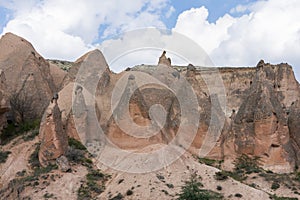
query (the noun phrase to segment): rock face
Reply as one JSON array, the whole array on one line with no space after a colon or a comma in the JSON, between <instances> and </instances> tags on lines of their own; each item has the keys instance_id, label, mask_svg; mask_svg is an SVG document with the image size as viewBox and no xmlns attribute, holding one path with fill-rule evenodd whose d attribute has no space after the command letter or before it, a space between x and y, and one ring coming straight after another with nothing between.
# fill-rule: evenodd
<instances>
[{"instance_id":1,"label":"rock face","mask_svg":"<svg viewBox=\"0 0 300 200\"><path fill-rule=\"evenodd\" d=\"M7 122L12 123L13 121L12 117L10 116L9 115L9 102L7 102L7 98L5 90L6 88L6 80L4 72L1 69L0 71L0 131L4 128L7 123Z\"/></svg>"},{"instance_id":2,"label":"rock face","mask_svg":"<svg viewBox=\"0 0 300 200\"><path fill-rule=\"evenodd\" d=\"M64 129L63 128L61 116L61 112L58 106L57 101L55 98L53 101L48 107L46 111L40 127L40 133L39 138L40 136L41 144L39 154L39 160L42 166L46 166L57 159L58 158L66 153L68 146L68 138L66 133Z\"/></svg>"},{"instance_id":3,"label":"rock face","mask_svg":"<svg viewBox=\"0 0 300 200\"><path fill-rule=\"evenodd\" d=\"M49 64L43 57L38 54L29 42L22 38L10 33L6 33L0 40L0 68L5 75L6 80L5 81L6 86L5 91L7 95L7 102L13 101L11 106L12 110L15 106L14 103L18 104L17 109L19 111L23 109L27 112L20 111L22 113L13 110L13 112L17 121L30 120L41 117L53 94L57 89L50 72ZM20 104L25 106L20 109Z\"/></svg>"},{"instance_id":4,"label":"rock face","mask_svg":"<svg viewBox=\"0 0 300 200\"><path fill-rule=\"evenodd\" d=\"M225 160L224 168L228 168L235 158L243 154L260 157L264 168L279 172L291 172L299 163L298 119L300 90L291 67L287 64L271 65L260 61L256 68L214 68L213 72L210 68L198 68L191 65L177 69L172 68L170 60L165 56L166 52L163 52L156 70L151 69L144 66L134 68L118 74L111 73L103 56L100 51L92 51L77 60L68 75L69 84L64 87L59 94L64 100L58 99L58 105L63 112L62 120L64 128L69 136L80 140L86 145L98 150L107 143L111 143L123 149L138 149L158 143L168 144L175 138L180 127L188 120L190 125L199 123L195 136L189 150L195 154L203 153L209 158ZM196 112L195 116L199 115L199 122L190 122L196 119L184 119L179 100L191 104L186 88L181 85L181 76L192 86L197 99L198 109L190 112ZM218 91L222 91L221 85L216 85L213 92L207 84L211 84L215 81L212 75L216 73L220 74L226 95L226 109L222 108ZM173 92L155 84L147 84L143 86L138 86L140 72L148 74L147 79L152 76L174 90ZM86 70L92 70L92 66L103 66L99 75ZM75 80L79 75L82 86L76 86ZM116 92L120 101L111 103ZM161 112L161 109L154 109L158 103L166 112ZM97 86L93 86L93 79L98 80ZM187 129L185 134L188 138L190 130ZM83 66L90 66L90 68L86 67L79 73ZM163 118L167 121L163 124L161 123ZM81 78L80 74L88 74ZM213 145L210 149L205 147ZM76 112L73 110L76 104Z\"/></svg>"},{"instance_id":5,"label":"rock face","mask_svg":"<svg viewBox=\"0 0 300 200\"><path fill-rule=\"evenodd\" d=\"M291 66L285 64L273 65L260 61L256 67L248 68L197 68L191 64L185 67L172 67L170 58L166 57L165 50L159 59L158 66L138 66L118 74L111 72L102 53L98 50L91 51L79 58L67 72L60 71L56 65L45 60L37 53L28 41L9 33L0 38L0 61L1 77L0 98L1 102L0 117L2 125L10 118L17 121L35 118L41 116L47 106L46 116L42 119L40 134L42 141L41 151L39 155L42 165L46 165L64 154L66 150L67 136L80 140L87 146L90 151L97 153L106 143L112 143L124 149L134 149L159 143L168 144L176 137L181 126L187 122L193 127L197 125L196 134L188 150L197 154L201 152L210 158L226 160L224 167L238 156L244 154L260 157L265 168L280 172L292 171L299 164L299 133L298 135L300 90ZM193 89L199 107L188 112L195 113L195 118L191 119L183 118L184 113L179 102L186 102L182 105L192 104L187 88L181 84L183 77ZM14 99L26 106L26 112L14 112ZM213 92L207 84L213 84L216 72L222 79L222 85L216 85ZM220 92L224 85L226 100L226 108L222 106ZM48 106L50 100L56 91L60 98ZM140 81L151 80L149 84L138 86ZM203 153L203 146L213 145L212 149L206 148L207 152ZM148 76L143 80L138 77L141 72ZM165 86L156 85L151 76ZM191 130L187 128L185 137L189 138ZM111 102L117 96L119 101ZM8 112L13 113L13 117L9 117Z\"/></svg>"},{"instance_id":6,"label":"rock face","mask_svg":"<svg viewBox=\"0 0 300 200\"><path fill-rule=\"evenodd\" d=\"M287 122L287 117L286 108L290 106L290 100L294 95L290 96L277 88L284 82L283 75L290 71L289 66L276 66L266 65L262 62L260 62L257 67L255 76L253 80L247 96L241 105L236 115L231 119L233 122L227 138L224 143L225 145L225 157L227 156L233 158L232 153L252 155L260 157L262 159L264 167L271 170L280 172L293 171L297 158L295 155L292 144L293 140L290 135L289 128Z\"/></svg>"}]
</instances>

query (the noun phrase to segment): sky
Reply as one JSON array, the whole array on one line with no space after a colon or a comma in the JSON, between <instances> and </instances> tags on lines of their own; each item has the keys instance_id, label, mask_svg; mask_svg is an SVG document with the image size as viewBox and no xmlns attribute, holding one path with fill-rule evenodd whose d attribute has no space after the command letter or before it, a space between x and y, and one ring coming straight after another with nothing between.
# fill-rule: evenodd
<instances>
[{"instance_id":1,"label":"sky","mask_svg":"<svg viewBox=\"0 0 300 200\"><path fill-rule=\"evenodd\" d=\"M185 36L187 40L192 41L201 47L216 66L256 66L260 59L273 64L288 63L293 66L299 81L300 78L300 0L294 0L126 0L78 0L74 1L68 0L0 0L0 34L2 35L8 32L14 33L30 41L38 52L44 57L50 59L57 59L74 61L88 51L99 48L107 59L114 59L110 55L115 56L119 53L125 52L124 46L131 50L135 47L141 49L142 44L152 44L145 41L148 35L153 41L165 39L172 40L179 34ZM144 63L149 64L155 64L164 46L155 46L148 53L141 51L135 56L126 54L123 65L118 61L115 65L109 60L108 63L112 63L114 71L119 71L131 65ZM152 32L143 37L130 33L140 29L145 29L150 27L168 31L168 38ZM183 64L184 62L174 58L172 64ZM129 32L132 37L125 37ZM124 40L124 38L130 38L129 42ZM136 47L133 43L139 43Z\"/></svg>"}]
</instances>

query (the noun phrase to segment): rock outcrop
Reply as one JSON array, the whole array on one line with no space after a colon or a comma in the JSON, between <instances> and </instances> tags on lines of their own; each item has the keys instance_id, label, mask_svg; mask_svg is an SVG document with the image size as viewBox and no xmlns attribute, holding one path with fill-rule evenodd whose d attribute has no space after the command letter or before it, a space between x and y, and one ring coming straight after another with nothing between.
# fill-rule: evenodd
<instances>
[{"instance_id":1,"label":"rock outcrop","mask_svg":"<svg viewBox=\"0 0 300 200\"><path fill-rule=\"evenodd\" d=\"M283 77L281 76L283 71L287 71L288 66L273 66L264 64L262 60L257 66L256 74L253 80L247 96L241 105L234 119L226 139L224 142L225 148L225 161L227 156L234 159L234 153L239 155L243 154L260 157L265 168L279 172L293 171L294 169L297 158L295 156L287 122L286 108L285 104L290 103L285 100L290 98L290 97L277 90L278 85L281 84Z\"/></svg>"},{"instance_id":2,"label":"rock outcrop","mask_svg":"<svg viewBox=\"0 0 300 200\"><path fill-rule=\"evenodd\" d=\"M7 96L7 102L10 102L12 98L14 102L25 106L24 108L27 112L20 111L20 107L18 110L13 110L13 114L18 115L15 116L16 120L30 120L41 117L48 104L49 100L56 91L58 89L54 83L50 71L49 63L40 55L35 50L31 44L26 40L11 33L7 33L0 39L0 68L4 73L6 78L5 82L7 87L5 89ZM16 105L11 105L12 110Z\"/></svg>"},{"instance_id":3,"label":"rock outcrop","mask_svg":"<svg viewBox=\"0 0 300 200\"><path fill-rule=\"evenodd\" d=\"M44 115L40 128L40 135L39 135L41 142L39 153L39 160L42 166L47 166L47 165L52 163L58 158L65 154L67 150L68 146L68 137L63 127L61 116L61 112L59 108L57 103L57 99L54 99L48 107Z\"/></svg>"},{"instance_id":4,"label":"rock outcrop","mask_svg":"<svg viewBox=\"0 0 300 200\"><path fill-rule=\"evenodd\" d=\"M171 67L171 59L166 57L166 51L163 51L163 52L159 59L158 64L159 66L160 64L165 65Z\"/></svg>"},{"instance_id":5,"label":"rock outcrop","mask_svg":"<svg viewBox=\"0 0 300 200\"><path fill-rule=\"evenodd\" d=\"M159 59L158 66L138 66L118 74L111 72L103 55L99 50L92 51L79 58L67 72L62 71L54 64L50 64L41 57L27 41L12 34L5 34L0 41L0 47L6 51L0 51L1 87L1 111L0 116L3 123L7 118L8 107L14 107L11 103L12 97L18 97L28 102L27 111L20 116L13 115L14 119L38 117L46 108L53 94L57 91L60 98L49 105L41 124L42 147L40 153L40 161L44 166L64 154L67 135L81 141L96 153L109 141L123 149L133 149L159 143L168 144L176 137L181 125L188 121L190 125L198 127L193 141L188 149L192 152L197 154L203 151L202 147L213 144L214 147L204 154L211 158L220 159L231 161L241 154L261 157L264 167L275 171L282 172L292 171L295 166L299 164L298 118L300 90L291 67L286 64L273 65L260 61L256 67L248 68L199 68L190 64L186 67L172 67L170 58L166 57L165 50ZM198 107L188 112L194 113L195 119L183 119L183 111L179 102L191 103L191 99L186 99L191 95L183 84L183 78L193 89ZM150 80L154 77L165 86L160 86L153 83L139 86L140 79L139 72L149 75L144 80ZM222 85L215 85L215 91L211 90L208 85L214 82L214 74L219 74L222 79ZM221 105L219 93L224 85L226 96L226 109ZM117 90L118 102L111 102ZM199 121L194 120L199 116ZM130 131L133 135L126 133Z\"/></svg>"}]
</instances>

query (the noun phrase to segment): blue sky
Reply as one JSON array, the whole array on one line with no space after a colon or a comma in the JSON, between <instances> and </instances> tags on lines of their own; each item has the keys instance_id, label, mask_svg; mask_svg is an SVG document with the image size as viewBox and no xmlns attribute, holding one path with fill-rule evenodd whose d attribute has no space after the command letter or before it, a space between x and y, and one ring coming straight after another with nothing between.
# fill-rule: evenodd
<instances>
[{"instance_id":1,"label":"blue sky","mask_svg":"<svg viewBox=\"0 0 300 200\"><path fill-rule=\"evenodd\" d=\"M86 52L95 48L102 49L117 40L117 36L136 29L151 27L170 30L171 34L178 33L182 34L202 47L217 66L254 66L261 59L274 64L286 62L294 66L294 70L299 74L300 60L299 56L300 50L300 0L294 0L197 0L111 0L107 1L87 0L79 0L75 1L69 0L30 0L26 1L20 0L0 0L0 33L12 32L30 41L38 51L46 58L51 58L67 60L75 60ZM145 63L145 61L137 59L131 64ZM156 63L149 58L143 57L146 61ZM125 45L124 41L118 41L118 45Z\"/></svg>"},{"instance_id":2,"label":"blue sky","mask_svg":"<svg viewBox=\"0 0 300 200\"><path fill-rule=\"evenodd\" d=\"M193 7L196 8L203 6L204 6L209 10L211 11L209 16L208 17L208 21L210 22L214 22L220 17L221 17L227 13L230 13L230 10L238 5L242 4L248 4L256 1L250 0L227 0L223 1L217 0L190 0L186 1L180 0L171 0L172 4L176 10L173 15L168 21L167 19L168 28L171 28L175 25L177 18L179 14L186 10L188 10ZM233 16L240 16L237 14L233 14Z\"/></svg>"}]
</instances>

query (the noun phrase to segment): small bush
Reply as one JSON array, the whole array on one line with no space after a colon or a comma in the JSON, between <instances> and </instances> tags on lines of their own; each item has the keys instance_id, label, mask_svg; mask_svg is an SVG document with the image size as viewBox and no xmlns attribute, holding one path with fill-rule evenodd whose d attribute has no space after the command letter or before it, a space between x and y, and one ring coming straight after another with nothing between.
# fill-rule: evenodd
<instances>
[{"instance_id":1,"label":"small bush","mask_svg":"<svg viewBox=\"0 0 300 200\"><path fill-rule=\"evenodd\" d=\"M273 182L271 186L271 189L276 190L279 188L280 188L280 184L277 182Z\"/></svg>"},{"instance_id":2,"label":"small bush","mask_svg":"<svg viewBox=\"0 0 300 200\"><path fill-rule=\"evenodd\" d=\"M262 171L260 167L259 168L260 163L259 159L261 158L257 157L252 158L244 154L243 154L235 160L234 165L235 163L235 170L236 172L249 174L254 173L258 173Z\"/></svg>"},{"instance_id":3,"label":"small bush","mask_svg":"<svg viewBox=\"0 0 300 200\"><path fill-rule=\"evenodd\" d=\"M36 147L34 151L30 156L29 161L30 166L34 169L35 168L39 168L40 166L38 155L38 153L40 149L40 144L38 144L40 143L36 144Z\"/></svg>"},{"instance_id":4,"label":"small bush","mask_svg":"<svg viewBox=\"0 0 300 200\"><path fill-rule=\"evenodd\" d=\"M11 155L11 152L9 151L0 151L0 163L5 163L10 153Z\"/></svg>"},{"instance_id":5,"label":"small bush","mask_svg":"<svg viewBox=\"0 0 300 200\"><path fill-rule=\"evenodd\" d=\"M108 200L120 200L124 199L124 196L120 193L119 192L116 196Z\"/></svg>"},{"instance_id":6,"label":"small bush","mask_svg":"<svg viewBox=\"0 0 300 200\"><path fill-rule=\"evenodd\" d=\"M85 146L79 141L73 138L68 138L68 145L73 148L75 149L82 150L87 150Z\"/></svg>"},{"instance_id":7,"label":"small bush","mask_svg":"<svg viewBox=\"0 0 300 200\"><path fill-rule=\"evenodd\" d=\"M78 197L79 200L88 199L92 199L103 192L105 188L105 184L104 184L107 180L109 176L102 173L99 170L89 169L89 173L86 176L86 180L80 187L77 193Z\"/></svg>"},{"instance_id":8,"label":"small bush","mask_svg":"<svg viewBox=\"0 0 300 200\"><path fill-rule=\"evenodd\" d=\"M98 170L92 170L86 175L87 179L88 180L97 181L101 180L106 176Z\"/></svg>"},{"instance_id":9,"label":"small bush","mask_svg":"<svg viewBox=\"0 0 300 200\"><path fill-rule=\"evenodd\" d=\"M300 182L300 172L297 172L295 175L295 180L299 182Z\"/></svg>"},{"instance_id":10,"label":"small bush","mask_svg":"<svg viewBox=\"0 0 300 200\"><path fill-rule=\"evenodd\" d=\"M216 160L207 158L203 158L199 157L198 158L199 163L200 163L211 166L218 168L220 168L223 161L224 160Z\"/></svg>"},{"instance_id":11,"label":"small bush","mask_svg":"<svg viewBox=\"0 0 300 200\"><path fill-rule=\"evenodd\" d=\"M131 190L127 190L126 195L129 196L133 194L133 191Z\"/></svg>"},{"instance_id":12,"label":"small bush","mask_svg":"<svg viewBox=\"0 0 300 200\"><path fill-rule=\"evenodd\" d=\"M70 162L78 163L82 163L84 161L85 157L85 153L84 151L72 148L69 148L66 154L66 156Z\"/></svg>"},{"instance_id":13,"label":"small bush","mask_svg":"<svg viewBox=\"0 0 300 200\"><path fill-rule=\"evenodd\" d=\"M32 130L29 134L25 135L22 137L24 141L30 141L34 139L39 133L39 130L37 129L33 129L35 130Z\"/></svg>"},{"instance_id":14,"label":"small bush","mask_svg":"<svg viewBox=\"0 0 300 200\"><path fill-rule=\"evenodd\" d=\"M236 192L235 197L242 198L244 196L242 194L238 193L237 194Z\"/></svg>"},{"instance_id":15,"label":"small bush","mask_svg":"<svg viewBox=\"0 0 300 200\"><path fill-rule=\"evenodd\" d=\"M192 174L189 180L185 182L185 185L181 188L181 192L178 196L178 200L199 200L199 199L203 200L216 199L214 200L221 199L224 197L220 194L212 191L202 189L199 187L203 187L202 183L201 183L197 180L197 176L194 172L194 174Z\"/></svg>"},{"instance_id":16,"label":"small bush","mask_svg":"<svg viewBox=\"0 0 300 200\"><path fill-rule=\"evenodd\" d=\"M214 178L217 180L224 180L228 179L228 172L222 171L218 171L220 172L216 172Z\"/></svg>"},{"instance_id":17,"label":"small bush","mask_svg":"<svg viewBox=\"0 0 300 200\"><path fill-rule=\"evenodd\" d=\"M175 185L167 183L166 186L171 189L175 187L173 186Z\"/></svg>"},{"instance_id":18,"label":"small bush","mask_svg":"<svg viewBox=\"0 0 300 200\"><path fill-rule=\"evenodd\" d=\"M54 196L54 194L50 193L52 194L46 193L42 196L46 199L53 198Z\"/></svg>"},{"instance_id":19,"label":"small bush","mask_svg":"<svg viewBox=\"0 0 300 200\"><path fill-rule=\"evenodd\" d=\"M78 190L77 195L77 199L79 200L92 199L90 192L88 188L89 187L86 187L82 184Z\"/></svg>"}]
</instances>

